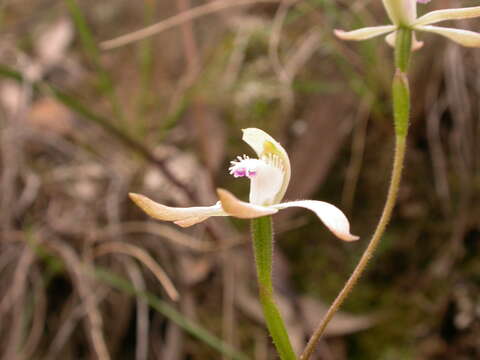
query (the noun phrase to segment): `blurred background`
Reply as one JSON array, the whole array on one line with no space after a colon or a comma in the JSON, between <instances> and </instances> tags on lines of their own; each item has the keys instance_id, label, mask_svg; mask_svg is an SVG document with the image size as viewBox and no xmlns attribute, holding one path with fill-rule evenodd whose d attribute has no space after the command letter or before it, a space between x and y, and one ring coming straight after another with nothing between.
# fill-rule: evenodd
<instances>
[{"instance_id":1,"label":"blurred background","mask_svg":"<svg viewBox=\"0 0 480 360\"><path fill-rule=\"evenodd\" d=\"M3 0L0 4L0 208L0 359L260 359L276 359L259 307L247 221L217 218L187 229L151 220L126 197L131 190L172 206L209 205L216 202L215 187L227 188L243 199L248 199L248 182L228 176L229 161L239 154L253 155L241 138L241 128L259 126L284 144L292 163L292 178L286 199L308 198L332 202L347 213L360 242L344 243L335 239L311 213L289 210L275 216L276 243L274 276L280 305L297 351L302 347L356 264L380 215L389 181L393 147L390 87L393 70L391 50L381 38L361 43L342 43L331 35L334 28L349 29L388 22L380 1L364 0L145 0L141 1L43 0ZM480 50L462 48L437 36L420 35L426 46L414 55L411 77L413 103L411 131L404 178L394 216L373 262L318 346L317 359L480 359L480 268L479 147ZM436 8L479 5L476 1L437 0L419 7L419 13ZM479 20L460 22L461 27L480 31ZM130 43L104 42L126 34ZM154 24L154 36L135 31Z\"/></svg>"}]
</instances>

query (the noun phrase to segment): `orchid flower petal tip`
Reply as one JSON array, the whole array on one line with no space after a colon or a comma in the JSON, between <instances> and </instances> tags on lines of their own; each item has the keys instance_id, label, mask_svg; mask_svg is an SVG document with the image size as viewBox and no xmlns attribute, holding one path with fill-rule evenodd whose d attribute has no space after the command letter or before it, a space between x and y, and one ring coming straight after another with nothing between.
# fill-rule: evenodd
<instances>
[{"instance_id":1,"label":"orchid flower petal tip","mask_svg":"<svg viewBox=\"0 0 480 360\"><path fill-rule=\"evenodd\" d=\"M350 242L356 241L360 239L360 237L355 235L350 234L346 234L341 237L337 235L340 239L345 241Z\"/></svg>"},{"instance_id":2,"label":"orchid flower petal tip","mask_svg":"<svg viewBox=\"0 0 480 360\"><path fill-rule=\"evenodd\" d=\"M217 191L217 195L219 198L221 202L221 198L230 195L228 194L232 194L230 192L222 188L217 188L216 193Z\"/></svg>"},{"instance_id":3,"label":"orchid flower petal tip","mask_svg":"<svg viewBox=\"0 0 480 360\"><path fill-rule=\"evenodd\" d=\"M311 200L299 200L297 201L287 202L275 205L274 208L283 209L291 207L302 207L313 211L332 233L337 237L342 240L351 242L359 239L359 237L351 234L349 221L343 212L332 204L321 201Z\"/></svg>"},{"instance_id":4,"label":"orchid flower petal tip","mask_svg":"<svg viewBox=\"0 0 480 360\"><path fill-rule=\"evenodd\" d=\"M142 208L143 208L142 205L143 203L144 205L145 201L148 201L148 198L140 194L131 192L129 193L128 194L129 198L138 206Z\"/></svg>"},{"instance_id":5,"label":"orchid flower petal tip","mask_svg":"<svg viewBox=\"0 0 480 360\"><path fill-rule=\"evenodd\" d=\"M358 41L370 39L379 36L387 34L395 30L396 27L393 25L383 25L381 26L366 27L351 31L346 31L338 29L334 29L334 34L339 38L343 40L347 40Z\"/></svg>"},{"instance_id":6,"label":"orchid flower petal tip","mask_svg":"<svg viewBox=\"0 0 480 360\"><path fill-rule=\"evenodd\" d=\"M347 33L349 33L341 29L334 29L334 31L333 32L336 37L342 40L349 40Z\"/></svg>"},{"instance_id":7,"label":"orchid flower petal tip","mask_svg":"<svg viewBox=\"0 0 480 360\"><path fill-rule=\"evenodd\" d=\"M177 225L184 228L192 226L201 222L205 221L209 216L195 216L189 218L175 221L173 222Z\"/></svg>"},{"instance_id":8,"label":"orchid flower petal tip","mask_svg":"<svg viewBox=\"0 0 480 360\"><path fill-rule=\"evenodd\" d=\"M480 33L475 32L466 30L436 26L428 25L423 26L417 26L416 30L439 34L463 46L468 47L472 47L476 48L480 47Z\"/></svg>"}]
</instances>

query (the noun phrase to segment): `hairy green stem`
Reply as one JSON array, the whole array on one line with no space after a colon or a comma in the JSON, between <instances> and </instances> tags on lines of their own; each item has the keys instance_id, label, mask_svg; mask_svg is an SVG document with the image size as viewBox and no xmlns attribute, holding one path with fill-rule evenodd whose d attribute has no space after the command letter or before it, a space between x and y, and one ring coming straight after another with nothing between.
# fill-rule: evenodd
<instances>
[{"instance_id":1,"label":"hairy green stem","mask_svg":"<svg viewBox=\"0 0 480 360\"><path fill-rule=\"evenodd\" d=\"M394 112L393 110L395 131L396 135L402 138L406 138L407 136L409 123L410 103L410 93L408 79L406 74L397 69L393 80L392 89L392 94L394 106Z\"/></svg>"},{"instance_id":2,"label":"hairy green stem","mask_svg":"<svg viewBox=\"0 0 480 360\"><path fill-rule=\"evenodd\" d=\"M274 293L272 281L273 238L272 225L271 217L267 216L252 220L252 234L259 289L260 300L267 326L276 348L279 355L282 360L292 360L296 359L287 331L279 311L274 300Z\"/></svg>"},{"instance_id":3,"label":"hairy green stem","mask_svg":"<svg viewBox=\"0 0 480 360\"><path fill-rule=\"evenodd\" d=\"M300 358L302 360L307 360L312 356L316 345L320 339L330 321L348 296L354 287L364 271L369 261L374 254L389 222L396 202L401 178L406 148L406 142L408 131L410 107L410 94L406 72L408 68L411 50L412 34L410 29L401 28L397 32L395 52L395 58L396 72L393 80L392 89L394 122L396 138L395 152L390 184L388 191L386 200L382 214L372 237L359 262L351 275L314 332Z\"/></svg>"},{"instance_id":4,"label":"hairy green stem","mask_svg":"<svg viewBox=\"0 0 480 360\"><path fill-rule=\"evenodd\" d=\"M405 152L406 139L397 135L394 163L392 172L391 181L385 205L381 217L374 233L368 245L355 269L339 294L332 304L323 318L320 324L313 334L300 358L302 360L309 359L313 352L318 341L321 337L330 321L354 287L374 253L389 221L396 201L400 182Z\"/></svg>"},{"instance_id":5,"label":"hairy green stem","mask_svg":"<svg viewBox=\"0 0 480 360\"><path fill-rule=\"evenodd\" d=\"M402 27L396 31L395 44L395 67L402 72L407 72L409 65L411 53L412 43L412 32L409 28Z\"/></svg>"}]
</instances>

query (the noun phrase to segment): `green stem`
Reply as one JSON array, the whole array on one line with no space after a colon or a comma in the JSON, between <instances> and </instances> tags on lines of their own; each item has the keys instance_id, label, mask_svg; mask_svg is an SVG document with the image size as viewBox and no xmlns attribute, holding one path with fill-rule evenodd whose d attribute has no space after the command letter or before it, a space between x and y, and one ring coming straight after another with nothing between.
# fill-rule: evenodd
<instances>
[{"instance_id":1,"label":"green stem","mask_svg":"<svg viewBox=\"0 0 480 360\"><path fill-rule=\"evenodd\" d=\"M397 31L395 54L396 73L393 80L392 91L394 120L396 139L395 152L390 184L388 191L386 200L382 214L372 237L359 262L351 275L321 321L319 325L311 337L299 360L307 360L312 356L316 345L320 339L330 321L339 309L354 287L364 271L369 261L373 256L384 233L387 225L390 220L397 198L402 172L406 148L406 142L408 131L410 107L410 94L406 72L408 68L411 49L411 44L412 34L410 30L402 28Z\"/></svg>"},{"instance_id":2,"label":"green stem","mask_svg":"<svg viewBox=\"0 0 480 360\"><path fill-rule=\"evenodd\" d=\"M339 294L330 307L312 336L300 358L301 360L305 360L309 359L313 352L318 341L321 337L329 322L353 289L375 251L390 219L397 197L402 171L403 163L405 152L406 139L397 135L394 162L390 185L385 205L380 219L376 229L368 245L355 269Z\"/></svg>"},{"instance_id":3,"label":"green stem","mask_svg":"<svg viewBox=\"0 0 480 360\"><path fill-rule=\"evenodd\" d=\"M403 72L407 72L409 65L411 52L412 42L412 32L409 28L401 27L396 31L395 46L395 67Z\"/></svg>"},{"instance_id":4,"label":"green stem","mask_svg":"<svg viewBox=\"0 0 480 360\"><path fill-rule=\"evenodd\" d=\"M408 79L406 74L397 69L393 80L392 89L392 94L394 107L393 111L395 131L396 135L402 138L406 138L407 136L409 124L410 102L410 93Z\"/></svg>"},{"instance_id":5,"label":"green stem","mask_svg":"<svg viewBox=\"0 0 480 360\"><path fill-rule=\"evenodd\" d=\"M287 331L279 311L274 300L273 294L272 273L273 241L272 224L271 217L267 216L252 220L252 232L256 266L258 279L260 300L268 329L275 345L279 355L282 360L292 360L296 359Z\"/></svg>"}]
</instances>

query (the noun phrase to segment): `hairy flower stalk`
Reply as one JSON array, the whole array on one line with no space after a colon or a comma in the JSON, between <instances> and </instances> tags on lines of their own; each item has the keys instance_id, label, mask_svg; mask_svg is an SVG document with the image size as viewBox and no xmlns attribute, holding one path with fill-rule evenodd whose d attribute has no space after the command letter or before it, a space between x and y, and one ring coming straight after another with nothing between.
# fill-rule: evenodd
<instances>
[{"instance_id":1,"label":"hairy flower stalk","mask_svg":"<svg viewBox=\"0 0 480 360\"><path fill-rule=\"evenodd\" d=\"M385 204L379 221L372 237L359 262L353 272L336 298L329 308L313 334L300 358L302 360L308 360L313 353L317 344L324 332L328 324L350 293L363 273L369 261L373 256L384 233L387 225L390 220L397 198L402 172L406 148L406 142L408 131L410 107L410 95L408 81L406 74L408 66L411 49L412 32L408 29L401 28L397 31L396 58L396 72L394 76L392 87L394 122L396 137L396 141L394 159L390 183Z\"/></svg>"},{"instance_id":2,"label":"hairy flower stalk","mask_svg":"<svg viewBox=\"0 0 480 360\"><path fill-rule=\"evenodd\" d=\"M270 216L264 217L252 220L252 236L256 267L259 290L259 296L267 327L277 350L278 354L282 360L295 360L296 357L283 320L274 299L274 292L272 280L273 239L272 222Z\"/></svg>"},{"instance_id":3,"label":"hairy flower stalk","mask_svg":"<svg viewBox=\"0 0 480 360\"><path fill-rule=\"evenodd\" d=\"M386 38L387 43L395 47L395 73L392 85L392 91L395 137L395 151L390 183L383 211L373 235L359 262L351 275L314 332L300 358L302 360L309 359L328 324L353 289L374 254L389 221L397 198L402 172L406 149L406 143L408 132L410 108L410 92L407 74L412 50L416 50L422 47L423 43L416 40L414 31L424 31L440 34L464 46L471 47L480 47L480 34L469 31L433 26L429 24L447 20L480 17L480 6L468 8L433 11L417 19L417 2L426 4L430 0L383 0L384 7L393 25L365 28L348 32L336 29L335 34L340 38L346 40L363 40L390 33Z\"/></svg>"},{"instance_id":4,"label":"hairy flower stalk","mask_svg":"<svg viewBox=\"0 0 480 360\"><path fill-rule=\"evenodd\" d=\"M343 212L330 203L314 200L301 200L286 202L281 202L287 189L290 180L291 168L287 152L276 140L262 130L254 128L243 129L243 140L256 152L257 158L251 158L245 155L239 156L232 162L228 172L236 178L246 177L250 180L249 202L245 202L238 199L231 193L223 189L216 190L220 201L211 206L191 207L185 208L171 207L160 204L142 195L130 193L130 198L149 215L160 220L171 221L180 226L187 227L201 222L212 216L233 216L239 218L252 219L252 234L259 289L259 296L267 326L281 360L291 360L296 359L284 322L274 300L274 290L272 282L273 238L271 215L282 209L293 207L302 207L314 212L329 230L337 237L345 241L353 241L359 238L350 233L350 224Z\"/></svg>"}]
</instances>

